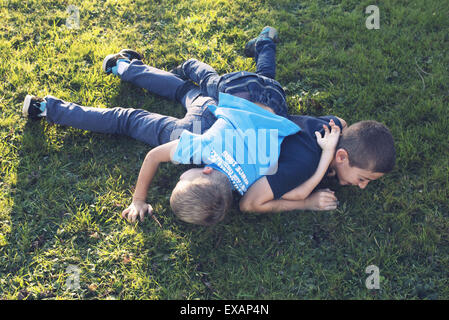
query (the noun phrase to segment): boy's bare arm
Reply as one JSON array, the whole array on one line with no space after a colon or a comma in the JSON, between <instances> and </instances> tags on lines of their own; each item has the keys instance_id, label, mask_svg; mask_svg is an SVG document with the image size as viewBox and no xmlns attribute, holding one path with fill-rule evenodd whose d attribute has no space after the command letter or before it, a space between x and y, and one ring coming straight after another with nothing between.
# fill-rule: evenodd
<instances>
[{"instance_id":1,"label":"boy's bare arm","mask_svg":"<svg viewBox=\"0 0 449 320\"><path fill-rule=\"evenodd\" d=\"M255 212L259 213L278 212L297 210L315 210L320 211L329 210L333 210L337 208L338 201L334 194L334 192L328 189L318 190L305 199L301 200L287 200L283 199L275 200L273 193L266 177L263 177L254 183L240 201L240 210L244 212Z\"/></svg>"},{"instance_id":2,"label":"boy's bare arm","mask_svg":"<svg viewBox=\"0 0 449 320\"><path fill-rule=\"evenodd\" d=\"M127 219L131 222L135 222L138 216L142 222L145 214L152 211L151 205L147 204L146 201L147 193L150 185L159 167L160 163L171 161L173 153L176 149L179 140L175 140L150 150L147 154L140 170L133 196L133 202L129 207L122 212L122 217Z\"/></svg>"},{"instance_id":3,"label":"boy's bare arm","mask_svg":"<svg viewBox=\"0 0 449 320\"><path fill-rule=\"evenodd\" d=\"M303 183L299 186L283 195L281 199L290 200L303 200L307 198L320 182L323 178L326 173L331 162L334 156L336 146L338 142L340 135L340 127L335 124L333 120L330 121L331 130L330 133L328 127L324 125L325 134L323 138L319 132L315 132L317 139L318 143L322 149L320 161L316 170L314 174L307 181Z\"/></svg>"},{"instance_id":4,"label":"boy's bare arm","mask_svg":"<svg viewBox=\"0 0 449 320\"><path fill-rule=\"evenodd\" d=\"M283 195L282 199L291 201L298 200L303 200L307 198L320 182L323 178L326 173L329 166L333 158L334 151L325 151L323 150L318 167L312 177L310 177L307 181L303 183L299 186Z\"/></svg>"}]
</instances>

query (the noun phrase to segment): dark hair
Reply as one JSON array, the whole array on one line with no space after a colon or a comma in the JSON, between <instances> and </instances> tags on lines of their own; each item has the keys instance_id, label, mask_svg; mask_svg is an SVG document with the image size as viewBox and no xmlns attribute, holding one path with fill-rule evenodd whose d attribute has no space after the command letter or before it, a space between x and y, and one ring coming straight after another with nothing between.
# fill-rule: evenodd
<instances>
[{"instance_id":1,"label":"dark hair","mask_svg":"<svg viewBox=\"0 0 449 320\"><path fill-rule=\"evenodd\" d=\"M396 159L396 153L393 138L388 128L383 124L373 120L368 120L355 123L346 129L340 138L337 149L342 148L347 151L350 165L366 170L370 170L371 172L386 173L390 172L394 167Z\"/></svg>"}]
</instances>

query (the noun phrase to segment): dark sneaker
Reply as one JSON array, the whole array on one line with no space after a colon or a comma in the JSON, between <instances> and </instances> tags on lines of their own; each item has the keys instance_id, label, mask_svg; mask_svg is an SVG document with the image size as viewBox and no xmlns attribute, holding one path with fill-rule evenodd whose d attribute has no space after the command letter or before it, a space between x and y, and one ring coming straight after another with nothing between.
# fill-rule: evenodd
<instances>
[{"instance_id":1,"label":"dark sneaker","mask_svg":"<svg viewBox=\"0 0 449 320\"><path fill-rule=\"evenodd\" d=\"M143 60L143 56L139 53L131 49L122 49L120 52L120 54L124 55L126 57L131 61L135 59L138 60Z\"/></svg>"},{"instance_id":2,"label":"dark sneaker","mask_svg":"<svg viewBox=\"0 0 449 320\"><path fill-rule=\"evenodd\" d=\"M178 66L169 71L171 73L175 75L179 78L183 80L189 80L184 71L182 67L183 64L182 64Z\"/></svg>"},{"instance_id":3,"label":"dark sneaker","mask_svg":"<svg viewBox=\"0 0 449 320\"><path fill-rule=\"evenodd\" d=\"M45 105L44 107L41 103L46 101L42 98L30 95L26 95L23 105L22 112L24 117L26 117L30 118L34 120L37 120L41 118L46 115Z\"/></svg>"},{"instance_id":4,"label":"dark sneaker","mask_svg":"<svg viewBox=\"0 0 449 320\"><path fill-rule=\"evenodd\" d=\"M244 52L245 56L250 57L255 57L256 42L260 39L270 39L274 42L277 43L279 42L279 38L277 30L274 28L269 26L265 26L259 35L259 36L247 42L245 46Z\"/></svg>"},{"instance_id":5,"label":"dark sneaker","mask_svg":"<svg viewBox=\"0 0 449 320\"><path fill-rule=\"evenodd\" d=\"M112 72L112 68L116 66L118 60L121 59L130 61L135 59L139 60L143 60L143 56L137 52L131 49L122 49L119 53L107 55L103 61L102 68L102 70L107 74L111 74Z\"/></svg>"}]
</instances>

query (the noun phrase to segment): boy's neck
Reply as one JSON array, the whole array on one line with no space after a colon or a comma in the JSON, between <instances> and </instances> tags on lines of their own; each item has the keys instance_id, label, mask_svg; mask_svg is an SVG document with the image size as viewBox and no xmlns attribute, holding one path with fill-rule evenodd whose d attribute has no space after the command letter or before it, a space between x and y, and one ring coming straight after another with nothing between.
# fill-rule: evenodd
<instances>
[{"instance_id":1,"label":"boy's neck","mask_svg":"<svg viewBox=\"0 0 449 320\"><path fill-rule=\"evenodd\" d=\"M331 162L327 171L326 176L329 177L334 177L336 175L335 164L335 157Z\"/></svg>"},{"instance_id":2,"label":"boy's neck","mask_svg":"<svg viewBox=\"0 0 449 320\"><path fill-rule=\"evenodd\" d=\"M327 177L334 177L336 174L336 172L334 168L330 166L329 167L326 174Z\"/></svg>"}]
</instances>

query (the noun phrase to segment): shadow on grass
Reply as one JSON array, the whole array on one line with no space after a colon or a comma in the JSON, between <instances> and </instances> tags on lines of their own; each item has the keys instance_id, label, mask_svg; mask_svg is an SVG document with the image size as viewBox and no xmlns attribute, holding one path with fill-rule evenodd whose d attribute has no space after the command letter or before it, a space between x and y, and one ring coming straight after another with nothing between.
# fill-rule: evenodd
<instances>
[{"instance_id":1,"label":"shadow on grass","mask_svg":"<svg viewBox=\"0 0 449 320\"><path fill-rule=\"evenodd\" d=\"M50 124L43 120L27 122L23 130L21 143L17 151L20 160L16 168L17 184L10 196L13 200L11 219L11 230L6 240L7 263L2 265L2 277L9 286L7 293L10 297L21 299L66 298L131 298L144 297L148 299L198 297L199 289L189 290L192 281L200 283L200 279L190 275L197 269L194 262L184 264L190 254L191 246L183 247L186 242L190 242L190 235L182 232L183 227L174 216L169 207L170 194L180 175L188 166L161 165L148 197L163 225L162 230L148 217L144 223L137 226L127 223L120 217L120 213L131 203L131 194L141 165L149 147L127 137L94 133ZM156 102L156 108L166 108L167 101L145 95L138 97L140 90L122 83L119 98L113 100L111 104L126 105L126 96L134 97L132 104L151 106ZM68 280L74 267L80 274L80 287L75 290L68 288ZM132 283L142 283L137 288Z\"/></svg>"},{"instance_id":2,"label":"shadow on grass","mask_svg":"<svg viewBox=\"0 0 449 320\"><path fill-rule=\"evenodd\" d=\"M107 192L108 187L118 186L111 181L119 158L109 152L119 145L126 145L124 139L114 138L109 142L94 135L67 128L63 128L48 124L44 121L29 121L24 128L21 145L17 151L20 159L17 169L17 183L12 196L14 205L11 216L11 230L8 240L8 249L9 264L4 266L6 275L12 283L20 281L14 296L19 299L32 298L37 299L57 297L77 297L81 292L70 292L66 287L67 267L71 265L82 267L90 253L89 247L97 240L93 235L103 229L104 224L119 209L120 203L115 203L112 208L99 207L99 201ZM108 166L104 163L108 160L115 165Z\"/></svg>"}]
</instances>

